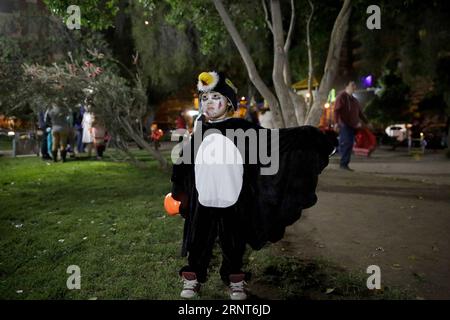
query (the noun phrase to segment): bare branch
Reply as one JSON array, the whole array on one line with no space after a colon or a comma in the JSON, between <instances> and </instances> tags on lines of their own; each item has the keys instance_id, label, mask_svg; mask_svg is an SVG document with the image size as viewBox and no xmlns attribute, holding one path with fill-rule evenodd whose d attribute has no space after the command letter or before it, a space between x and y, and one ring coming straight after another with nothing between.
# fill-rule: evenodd
<instances>
[{"instance_id":1,"label":"bare branch","mask_svg":"<svg viewBox=\"0 0 450 320\"><path fill-rule=\"evenodd\" d=\"M348 25L348 21L351 11L350 0L345 0L343 5L336 19L332 32L330 40L330 44L327 58L324 70L326 74L329 68L332 61L336 58L336 54L339 54L342 45L342 41L345 36L347 29Z\"/></svg>"},{"instance_id":2,"label":"bare branch","mask_svg":"<svg viewBox=\"0 0 450 320\"><path fill-rule=\"evenodd\" d=\"M312 48L310 38L310 26L314 12L314 6L311 0L308 0L309 4L311 8L311 12L309 16L307 21L306 30L308 58L308 92L310 96L309 98L308 109L311 108L313 100L312 89L313 70L312 53Z\"/></svg>"},{"instance_id":3,"label":"bare branch","mask_svg":"<svg viewBox=\"0 0 450 320\"><path fill-rule=\"evenodd\" d=\"M290 24L286 40L285 44L284 49L286 53L287 54L289 50L290 49L292 36L295 23L295 9L294 0L291 0L291 17Z\"/></svg>"},{"instance_id":4,"label":"bare branch","mask_svg":"<svg viewBox=\"0 0 450 320\"><path fill-rule=\"evenodd\" d=\"M241 37L223 4L221 0L212 0L228 32L236 46L245 64L250 79L262 96L269 104L273 113L274 121L280 128L285 126L279 102L275 96L263 81L257 70L253 60L249 52L247 47Z\"/></svg>"},{"instance_id":5,"label":"bare branch","mask_svg":"<svg viewBox=\"0 0 450 320\"><path fill-rule=\"evenodd\" d=\"M136 143L138 145L153 155L154 158L158 160L162 169L167 170L169 169L169 165L167 161L163 155L158 151L153 149L143 138L140 134L136 133L129 121L123 117L119 116L118 119L120 122L123 128L127 133Z\"/></svg>"},{"instance_id":6,"label":"bare branch","mask_svg":"<svg viewBox=\"0 0 450 320\"><path fill-rule=\"evenodd\" d=\"M290 96L290 91L292 91L290 87L286 82L290 82L285 80L285 70L289 71L288 63L284 47L285 43L280 1L278 0L270 0L273 28L274 58L272 78L276 93L281 105L284 119L287 127L293 127L298 125L297 117L296 117L294 104Z\"/></svg>"},{"instance_id":7,"label":"bare branch","mask_svg":"<svg viewBox=\"0 0 450 320\"><path fill-rule=\"evenodd\" d=\"M263 9L265 14L265 19L266 23L268 26L268 27L273 34L273 28L271 22L270 23L267 7L265 1L266 0L261 0Z\"/></svg>"},{"instance_id":8,"label":"bare branch","mask_svg":"<svg viewBox=\"0 0 450 320\"><path fill-rule=\"evenodd\" d=\"M288 50L290 49L292 37L294 25L295 25L295 9L294 0L291 0L291 17L289 29L288 33L284 47L285 54L286 56L285 65L283 70L283 74L285 82L288 87L291 87L292 83L292 78L289 60Z\"/></svg>"},{"instance_id":9,"label":"bare branch","mask_svg":"<svg viewBox=\"0 0 450 320\"><path fill-rule=\"evenodd\" d=\"M349 19L351 12L351 0L344 0L344 3L335 21L331 35L327 58L322 79L321 80L315 101L307 116L306 124L316 125L319 121L323 110L323 105L325 102L337 72L342 45L348 29Z\"/></svg>"}]
</instances>

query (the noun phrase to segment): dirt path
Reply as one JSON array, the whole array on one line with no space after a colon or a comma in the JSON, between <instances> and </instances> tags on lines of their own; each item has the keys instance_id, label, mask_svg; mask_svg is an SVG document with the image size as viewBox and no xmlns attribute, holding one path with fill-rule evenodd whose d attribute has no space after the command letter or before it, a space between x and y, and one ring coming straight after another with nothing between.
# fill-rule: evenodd
<instances>
[{"instance_id":1,"label":"dirt path","mask_svg":"<svg viewBox=\"0 0 450 320\"><path fill-rule=\"evenodd\" d=\"M320 179L317 205L305 212L300 221L288 228L286 235L280 245L286 247L291 253L303 258L323 257L351 270L364 272L369 265L378 265L381 269L381 277L382 285L393 285L414 291L419 298L432 299L450 299L450 162L443 157L442 153L426 155L420 159L411 158L401 151L393 152L379 150L370 158L355 158L351 165L357 171L347 172L338 169L337 158L333 160Z\"/></svg>"}]
</instances>

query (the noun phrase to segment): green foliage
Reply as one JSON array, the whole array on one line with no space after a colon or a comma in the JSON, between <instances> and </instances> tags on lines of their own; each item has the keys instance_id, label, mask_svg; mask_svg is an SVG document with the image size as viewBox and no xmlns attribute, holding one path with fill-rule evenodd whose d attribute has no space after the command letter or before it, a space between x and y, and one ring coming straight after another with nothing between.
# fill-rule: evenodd
<instances>
[{"instance_id":1,"label":"green foliage","mask_svg":"<svg viewBox=\"0 0 450 320\"><path fill-rule=\"evenodd\" d=\"M340 9L341 3L331 0L325 0L323 1L313 1L315 9L310 28L310 36L312 48L314 75L319 81L323 73L325 63L328 51L330 37L333 26ZM306 23L311 11L308 1L305 0L295 1L296 9L296 26L291 49L289 54L292 70L293 82L308 78L308 57L306 43ZM282 8L286 14L286 18L289 18L290 7ZM288 24L285 23L287 29Z\"/></svg>"},{"instance_id":2,"label":"green foliage","mask_svg":"<svg viewBox=\"0 0 450 320\"><path fill-rule=\"evenodd\" d=\"M409 92L409 87L405 84L400 76L388 70L380 79L379 84L382 88L375 98L368 104L364 112L371 122L386 125L399 121L404 121L406 115L409 110L408 108L409 104L409 100L407 96Z\"/></svg>"},{"instance_id":3,"label":"green foliage","mask_svg":"<svg viewBox=\"0 0 450 320\"><path fill-rule=\"evenodd\" d=\"M148 0L133 3L131 14L133 26L133 36L136 48L139 54L143 80L148 86L150 93L150 99L157 100L186 88L194 89L195 79L200 72L213 69L226 71L240 91L244 93L248 83L248 76L240 56L215 9L210 1L196 1L192 2L180 1L152 1ZM267 40L267 31L262 23L254 23L249 19L235 19L243 32L245 39L261 39L261 41L249 41L249 46L255 61L260 68L265 68L264 72L270 77L271 69L268 68L271 60L271 42ZM240 4L229 4L230 10L241 17L247 17L251 13L250 5ZM256 7L261 7L259 2ZM156 97L151 93L156 93Z\"/></svg>"},{"instance_id":4,"label":"green foliage","mask_svg":"<svg viewBox=\"0 0 450 320\"><path fill-rule=\"evenodd\" d=\"M80 7L81 21L81 28L87 27L93 30L102 30L113 26L115 17L119 10L119 4L120 0L100 0L102 1L94 0L44 0L44 2L48 7L52 13L61 17L66 21L69 15L67 12L67 8L71 5L76 5Z\"/></svg>"},{"instance_id":5,"label":"green foliage","mask_svg":"<svg viewBox=\"0 0 450 320\"><path fill-rule=\"evenodd\" d=\"M431 118L438 117L445 118L446 113L448 112L448 108L446 103L444 99L444 95L439 93L434 90L426 95L418 105L418 112L423 116L427 116Z\"/></svg>"},{"instance_id":6,"label":"green foliage","mask_svg":"<svg viewBox=\"0 0 450 320\"><path fill-rule=\"evenodd\" d=\"M103 120L110 132L116 135L126 135L126 131L123 126L122 120L135 124L147 111L147 98L139 77L132 83L117 75L117 67L114 60L95 50L88 50L91 56L90 60L76 59L70 55L70 60L61 65L56 63L50 66L45 66L37 64L29 65L24 65L27 87L26 103L36 112L41 111L54 103L71 111L88 97L92 110L98 118Z\"/></svg>"},{"instance_id":7,"label":"green foliage","mask_svg":"<svg viewBox=\"0 0 450 320\"><path fill-rule=\"evenodd\" d=\"M27 14L23 13L16 13L6 23L12 25L11 29L36 28L42 32L40 33L50 32L45 35L37 33L28 33L19 37L13 37L6 34L0 36L0 66L0 112L5 114L14 115L18 112L23 110L26 91L27 83L23 81L23 71L21 66L25 63L37 63L46 64L57 58L57 54L66 51L77 48L72 45L67 33L59 24L44 16L39 16L33 17L33 23L31 23Z\"/></svg>"},{"instance_id":8,"label":"green foliage","mask_svg":"<svg viewBox=\"0 0 450 320\"><path fill-rule=\"evenodd\" d=\"M167 21L172 24L181 28L185 27L188 21L192 21L196 29L200 34L201 41L199 48L202 54L206 55L211 54L219 50L224 48L228 39L228 34L222 22L213 5L212 1L201 0L189 1L189 2L181 0L166 0L171 9L166 16Z\"/></svg>"},{"instance_id":9,"label":"green foliage","mask_svg":"<svg viewBox=\"0 0 450 320\"><path fill-rule=\"evenodd\" d=\"M441 93L444 101L446 105L445 111L448 116L450 116L450 56L443 56L438 60L436 73L435 84L437 92Z\"/></svg>"},{"instance_id":10,"label":"green foliage","mask_svg":"<svg viewBox=\"0 0 450 320\"><path fill-rule=\"evenodd\" d=\"M417 0L403 1L391 1L385 0L377 4L381 7L382 30L370 30L366 28L366 20L368 16L363 14L353 16L354 33L358 36L353 39L361 44L360 60L363 73L371 73L380 76L387 64L393 62L401 62L401 75L408 82L418 76L434 77L439 56L446 52L450 51L450 43L447 38L450 28L450 21L448 17L450 10L450 4L446 1L421 1ZM358 1L354 11L365 12L367 6L374 3L368 1Z\"/></svg>"},{"instance_id":11,"label":"green foliage","mask_svg":"<svg viewBox=\"0 0 450 320\"><path fill-rule=\"evenodd\" d=\"M189 38L188 29L176 28L166 22L164 16L167 11L167 6L160 2L157 6L146 4L135 3L131 8L132 28L133 37L136 49L139 54L139 64L145 85L149 87L151 91L157 94L156 100L172 93L176 92L185 85L187 81L191 82L194 75L195 43Z\"/></svg>"},{"instance_id":12,"label":"green foliage","mask_svg":"<svg viewBox=\"0 0 450 320\"><path fill-rule=\"evenodd\" d=\"M35 28L40 32L30 32L18 37L4 35L0 36L0 66L0 113L22 117L33 108L45 108L47 105L36 106L46 99L39 96L48 94L54 96L52 89L47 90L45 86L35 86L24 77L24 71L22 67L24 64L31 65L35 64L43 66L48 66L55 62L64 65L68 53L82 60L90 56L85 49L97 50L106 54L111 54L104 39L97 33L90 32L86 30L82 32L76 31L69 31L60 21L56 21L48 16L33 16L32 20L27 14L22 12L14 15L14 19L8 22L16 26L12 28L26 29ZM55 68L54 71L59 73L62 71ZM74 99L69 98L69 102Z\"/></svg>"},{"instance_id":13,"label":"green foliage","mask_svg":"<svg viewBox=\"0 0 450 320\"><path fill-rule=\"evenodd\" d=\"M167 17L170 22L179 25L184 25L185 20L192 22L199 33L201 53L207 55L210 61L222 68L229 70L240 79L241 85L246 85L247 76L245 67L240 56L213 5L211 1L199 0L186 2L179 0L166 0L171 6L171 10ZM224 1L225 6L248 48L262 77L268 84L272 81L273 37L266 24L264 12L260 0L242 2ZM314 1L315 11L311 26L311 39L313 51L313 61L316 77L321 78L327 53L331 31L336 17L340 9L341 3L331 0L324 1ZM307 77L308 71L308 61L306 49L306 21L310 13L308 0L295 1L295 9L296 21L289 55L293 81L301 80ZM286 36L288 31L291 15L290 1L282 1L283 24Z\"/></svg>"}]
</instances>

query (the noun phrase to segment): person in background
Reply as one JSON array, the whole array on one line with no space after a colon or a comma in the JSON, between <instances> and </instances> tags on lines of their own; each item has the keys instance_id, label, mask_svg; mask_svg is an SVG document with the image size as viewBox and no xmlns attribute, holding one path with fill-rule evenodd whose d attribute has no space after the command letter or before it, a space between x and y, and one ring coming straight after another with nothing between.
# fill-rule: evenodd
<instances>
[{"instance_id":1,"label":"person in background","mask_svg":"<svg viewBox=\"0 0 450 320\"><path fill-rule=\"evenodd\" d=\"M154 143L154 148L155 150L159 150L160 144L160 140L164 134L164 132L160 129L158 128L157 124L152 124L151 129L151 139Z\"/></svg>"},{"instance_id":2,"label":"person in background","mask_svg":"<svg viewBox=\"0 0 450 320\"><path fill-rule=\"evenodd\" d=\"M42 111L41 110L38 114L38 128L42 133L41 140L42 138L41 145L41 156L43 160L47 160L51 159L51 157L49 153L49 149L47 147L47 136L48 134L47 129L47 125L45 119L46 112Z\"/></svg>"},{"instance_id":3,"label":"person in background","mask_svg":"<svg viewBox=\"0 0 450 320\"><path fill-rule=\"evenodd\" d=\"M52 138L53 143L52 148L52 157L54 162L57 162L58 156L58 148L60 151L60 155L63 162L65 162L67 153L66 149L69 130L68 122L67 121L69 115L69 111L55 104L54 103L49 111L48 110L47 116L51 122Z\"/></svg>"},{"instance_id":4,"label":"person in background","mask_svg":"<svg viewBox=\"0 0 450 320\"><path fill-rule=\"evenodd\" d=\"M187 125L184 116L185 116L185 112L183 111L181 111L178 116L176 120L176 129L186 129Z\"/></svg>"},{"instance_id":5,"label":"person in background","mask_svg":"<svg viewBox=\"0 0 450 320\"><path fill-rule=\"evenodd\" d=\"M82 140L83 136L83 131L82 122L85 109L83 105L80 105L78 110L74 112L73 116L74 118L74 126L76 138L76 148L78 153L84 153L84 145Z\"/></svg>"},{"instance_id":6,"label":"person in background","mask_svg":"<svg viewBox=\"0 0 450 320\"><path fill-rule=\"evenodd\" d=\"M335 104L335 119L339 126L339 152L341 157L340 162L340 168L349 171L353 171L349 166L352 151L355 138L355 131L363 126L362 121L366 124L368 123L367 119L362 112L362 108L357 99L353 95L357 88L354 81L349 81L346 86L344 91L343 91L337 96Z\"/></svg>"},{"instance_id":7,"label":"person in background","mask_svg":"<svg viewBox=\"0 0 450 320\"><path fill-rule=\"evenodd\" d=\"M94 116L91 129L91 133L93 140L93 144L95 148L97 157L96 156L97 160L102 160L104 151L105 151L106 147L106 138L107 134L105 126L103 121L96 116Z\"/></svg>"},{"instance_id":8,"label":"person in background","mask_svg":"<svg viewBox=\"0 0 450 320\"><path fill-rule=\"evenodd\" d=\"M76 136L74 125L75 118L74 117L74 112L70 111L70 112L67 117L68 129L67 151L71 158L75 158L75 154Z\"/></svg>"},{"instance_id":9,"label":"person in background","mask_svg":"<svg viewBox=\"0 0 450 320\"><path fill-rule=\"evenodd\" d=\"M85 108L85 111L83 115L82 124L82 133L83 131L82 139L82 143L84 143L87 149L88 153L88 157L91 157L92 153L93 143L93 138L91 133L92 123L94 119L93 113L91 111L91 107L89 103L89 101Z\"/></svg>"}]
</instances>

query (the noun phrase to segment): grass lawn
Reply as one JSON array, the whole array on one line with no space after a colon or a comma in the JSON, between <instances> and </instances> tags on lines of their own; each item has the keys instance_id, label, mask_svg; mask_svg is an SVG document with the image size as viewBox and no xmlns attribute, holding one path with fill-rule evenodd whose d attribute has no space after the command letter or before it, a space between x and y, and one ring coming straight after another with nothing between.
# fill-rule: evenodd
<instances>
[{"instance_id":1,"label":"grass lawn","mask_svg":"<svg viewBox=\"0 0 450 320\"><path fill-rule=\"evenodd\" d=\"M148 160L149 166L144 169L125 163L82 159L65 163L47 163L35 157L13 159L0 156L0 299L178 299L181 285L177 272L185 262L180 256L183 220L180 216L166 217L162 204L164 195L170 190L169 174L159 171L156 162ZM274 245L257 252L249 252L246 257L253 276L250 289L254 293L253 298L288 299L404 298L409 296L405 292L390 289L374 293L365 287L366 275L355 275L323 261L302 261L294 257L286 256ZM218 250L212 262L210 279L202 290L202 299L228 299L217 272L220 262ZM68 277L67 268L72 265L80 266L81 273L81 290L69 290L66 285ZM331 293L326 294L327 289L333 289Z\"/></svg>"}]
</instances>

